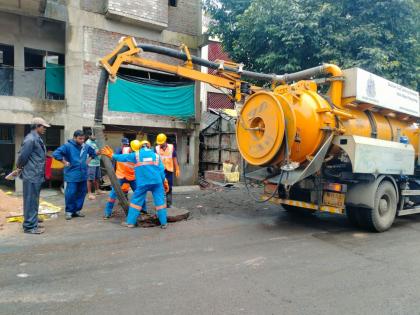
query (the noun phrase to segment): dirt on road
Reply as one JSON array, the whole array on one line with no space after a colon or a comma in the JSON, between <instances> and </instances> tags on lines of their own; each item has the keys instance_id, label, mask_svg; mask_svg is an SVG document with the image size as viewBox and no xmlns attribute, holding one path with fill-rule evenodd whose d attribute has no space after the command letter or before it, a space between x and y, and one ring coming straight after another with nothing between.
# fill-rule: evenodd
<instances>
[{"instance_id":1,"label":"dirt on road","mask_svg":"<svg viewBox=\"0 0 420 315\"><path fill-rule=\"evenodd\" d=\"M22 198L12 196L1 190L0 191L0 228L1 230L6 222L6 217L10 215L11 213L22 212L23 210L23 202Z\"/></svg>"}]
</instances>

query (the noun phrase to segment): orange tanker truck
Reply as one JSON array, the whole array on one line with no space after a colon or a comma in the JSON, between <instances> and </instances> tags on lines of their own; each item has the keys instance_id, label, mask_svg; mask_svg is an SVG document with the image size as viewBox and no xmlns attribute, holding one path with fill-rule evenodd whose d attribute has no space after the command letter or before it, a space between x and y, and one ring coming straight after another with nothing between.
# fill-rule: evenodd
<instances>
[{"instance_id":1,"label":"orange tanker truck","mask_svg":"<svg viewBox=\"0 0 420 315\"><path fill-rule=\"evenodd\" d=\"M341 71L337 66L326 65L324 71L331 74L329 91L325 95L321 94L315 80L302 80L295 83L279 85L272 91L261 91L250 96L241 110L237 124L237 138L239 150L246 161L251 164L261 166L260 170L247 174L247 178L264 181L265 187L265 198L282 205L288 211L302 209L344 214L356 225L379 232L387 230L393 224L395 217L420 212L420 178L418 174L419 132L417 122L420 115L418 93L358 68Z\"/></svg>"},{"instance_id":2,"label":"orange tanker truck","mask_svg":"<svg viewBox=\"0 0 420 315\"><path fill-rule=\"evenodd\" d=\"M173 74L230 90L239 110L236 135L239 150L245 162L260 168L243 176L246 184L250 179L264 183L264 195L259 199L280 204L287 210L324 211L334 213L346 214L351 222L362 227L379 232L389 229L397 216L420 213L419 133L418 122L420 116L419 93L358 68L342 70L335 65L326 64L291 74L282 75L258 73L245 70L243 65L224 61L211 62L191 55L187 47L183 45L180 50L146 44L137 44L133 38L127 37L122 39L114 51L100 60L102 71L99 83L95 115L95 130L99 140L103 139L102 128L103 101L108 80L116 80L120 65L128 64ZM146 58L151 53L163 55L182 60L182 64L170 64ZM204 73L196 69L198 65L217 70L217 74ZM261 83L268 82L270 87L264 88L249 84L246 79ZM118 192L119 186L115 183L115 188L119 197L124 195ZM104 165L112 171L110 162Z\"/></svg>"}]
</instances>

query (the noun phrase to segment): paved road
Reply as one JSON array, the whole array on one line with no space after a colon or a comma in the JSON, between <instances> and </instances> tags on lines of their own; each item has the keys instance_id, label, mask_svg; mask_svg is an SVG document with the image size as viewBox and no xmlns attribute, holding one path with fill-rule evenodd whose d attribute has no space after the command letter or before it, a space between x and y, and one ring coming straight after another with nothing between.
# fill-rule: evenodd
<instances>
[{"instance_id":1,"label":"paved road","mask_svg":"<svg viewBox=\"0 0 420 315\"><path fill-rule=\"evenodd\" d=\"M87 218L66 222L61 218L46 223L47 233L41 236L24 235L20 233L9 233L0 236L0 314L280 314L420 314L420 216L401 219L391 231L381 234L372 234L351 228L344 217L324 215L294 217L272 206L257 205L249 201L240 190L214 193L204 192L177 196L176 203L191 208L194 219L170 225L164 232L158 228L136 229L124 229L118 225L119 218L103 223L99 209L102 204L88 203Z\"/></svg>"}]
</instances>

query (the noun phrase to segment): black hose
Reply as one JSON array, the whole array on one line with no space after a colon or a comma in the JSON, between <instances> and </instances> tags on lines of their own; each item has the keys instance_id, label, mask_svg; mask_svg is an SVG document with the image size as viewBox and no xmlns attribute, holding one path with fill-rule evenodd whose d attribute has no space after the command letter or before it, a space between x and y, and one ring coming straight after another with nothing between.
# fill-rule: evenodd
<instances>
[{"instance_id":1,"label":"black hose","mask_svg":"<svg viewBox=\"0 0 420 315\"><path fill-rule=\"evenodd\" d=\"M107 84L109 75L106 69L102 67L100 77L97 88L97 95L95 109L95 114L94 118L95 124L93 129L95 134L97 138L98 143L101 148L105 145L105 139L103 131L103 117L104 103ZM129 204L127 199L122 191L120 183L115 174L114 168L110 159L104 156L101 156L102 161L112 185L116 193L121 206L126 214L128 213ZM116 58L118 54L114 56L109 60L110 64L114 63ZM127 47L123 47L118 53L122 53L130 49Z\"/></svg>"},{"instance_id":2,"label":"black hose","mask_svg":"<svg viewBox=\"0 0 420 315\"><path fill-rule=\"evenodd\" d=\"M320 65L322 66L319 66L307 69L297 72L289 74L285 74L276 76L276 80L279 81L289 82L293 81L297 81L314 77L325 74L325 69L326 69L325 65Z\"/></svg>"},{"instance_id":3,"label":"black hose","mask_svg":"<svg viewBox=\"0 0 420 315\"><path fill-rule=\"evenodd\" d=\"M105 68L101 68L100 78L98 83L97 90L97 94L95 108L95 112L94 121L97 123L102 123L103 119L104 100L105 98L106 90L108 79L109 74ZM115 61L119 54L123 53L129 50L129 48L125 46L119 50L118 54L114 55L108 62L112 65Z\"/></svg>"},{"instance_id":4,"label":"black hose","mask_svg":"<svg viewBox=\"0 0 420 315\"><path fill-rule=\"evenodd\" d=\"M245 187L250 198L254 201L258 203L263 203L267 202L273 198L277 193L280 186L283 175L283 170L281 171L278 183L277 184L276 188L270 196L265 199L260 199L255 197L250 190L247 182L245 170L246 166L245 163L245 159L243 159L243 164L242 166L243 170L243 174Z\"/></svg>"},{"instance_id":5,"label":"black hose","mask_svg":"<svg viewBox=\"0 0 420 315\"><path fill-rule=\"evenodd\" d=\"M237 73L244 77L252 79L271 81L277 81L286 82L295 81L320 75L325 74L325 66L321 65L313 68L308 69L294 73L281 75L260 73L244 70L239 70L239 69L227 66L223 66L223 69L227 71ZM180 51L173 49L165 47L155 45L147 44L141 44L136 47L141 49L145 52L155 53L171 57L185 61L189 60L188 59L187 55ZM200 58L195 56L191 56L191 59L194 64L202 66L213 69L219 69L221 66L221 64Z\"/></svg>"},{"instance_id":6,"label":"black hose","mask_svg":"<svg viewBox=\"0 0 420 315\"><path fill-rule=\"evenodd\" d=\"M101 68L101 70L99 82L97 88L97 93L95 109L95 114L94 119L95 123L102 123L103 119L104 102L109 74L105 68Z\"/></svg>"}]
</instances>

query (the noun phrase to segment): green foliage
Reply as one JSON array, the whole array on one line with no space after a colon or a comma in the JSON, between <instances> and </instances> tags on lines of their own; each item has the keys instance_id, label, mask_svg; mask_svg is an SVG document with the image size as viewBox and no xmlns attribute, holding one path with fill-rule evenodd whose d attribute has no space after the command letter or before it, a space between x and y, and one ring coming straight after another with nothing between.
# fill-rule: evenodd
<instances>
[{"instance_id":1,"label":"green foliage","mask_svg":"<svg viewBox=\"0 0 420 315\"><path fill-rule=\"evenodd\" d=\"M335 63L344 69L357 66L374 73L415 89L420 88L420 41L419 37L420 25L420 2L416 0L385 0L379 1L361 0L204 0L204 7L212 19L209 33L220 38L226 50L234 60L245 63L247 69L272 73L288 73L308 68L324 63Z\"/></svg>"}]
</instances>

